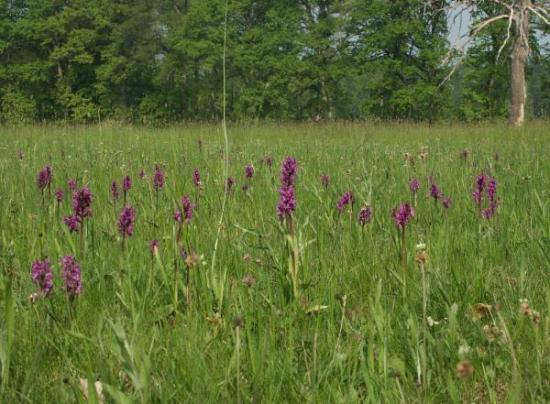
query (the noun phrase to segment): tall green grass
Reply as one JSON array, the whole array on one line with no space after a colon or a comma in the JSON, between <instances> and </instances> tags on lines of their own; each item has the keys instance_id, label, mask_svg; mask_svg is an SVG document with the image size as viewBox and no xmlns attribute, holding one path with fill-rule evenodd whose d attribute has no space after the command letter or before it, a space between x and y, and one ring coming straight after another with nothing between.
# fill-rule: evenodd
<instances>
[{"instance_id":1,"label":"tall green grass","mask_svg":"<svg viewBox=\"0 0 550 404\"><path fill-rule=\"evenodd\" d=\"M92 383L100 380L107 402L504 402L542 402L550 400L550 246L550 127L540 122L518 130L502 126L375 125L339 123L328 125L257 125L229 127L229 172L238 181L227 203L214 267L211 262L223 195L223 137L219 127L195 125L160 129L109 126L0 128L0 353L2 402L71 402L84 400L79 379L88 379L88 400L97 400ZM299 252L300 297L295 300L289 278L285 231L275 215L280 162L287 154L298 158L296 233ZM190 306L184 297L185 266L174 241L177 228L172 215L184 193L199 205L185 236L201 259L190 271ZM68 178L89 186L94 196L93 215L86 228L84 253L80 253L78 237L67 232L61 218L71 212ZM135 231L123 251L116 223L122 205L112 206L109 185L127 174L134 180L128 199L137 212ZM415 217L407 231L406 271L400 265L398 233L389 211L412 197L407 184L413 176L421 181ZM492 220L481 219L471 199L475 178L482 170L497 178L500 207ZM59 257L74 253L81 264L84 290L71 317L59 276ZM27 297L37 290L30 277L31 262L48 256L55 266L55 287L52 296L31 303ZM59 206L51 199L44 211L36 184L36 172L47 163L54 167L53 187L65 189L65 201ZM454 202L447 212L427 196L429 175ZM354 216L338 215L335 202L348 189L355 194ZM155 163L165 168L167 181L156 205L151 179ZM374 210L373 222L362 228L355 222L358 209L367 202ZM252 162L257 170L247 193L242 190L245 165ZM428 259L423 271L415 261L416 244L425 242ZM538 323L519 310L523 297L541 315ZM199 193L191 182L193 169L200 169L204 187ZM457 376L457 365L467 360L474 369L470 376ZM150 255L149 241L160 240L159 256ZM324 172L332 177L327 191L318 178ZM275 161L271 170L260 161L268 155ZM142 167L147 174L143 180L137 176ZM179 299L173 298L175 281Z\"/></svg>"}]
</instances>

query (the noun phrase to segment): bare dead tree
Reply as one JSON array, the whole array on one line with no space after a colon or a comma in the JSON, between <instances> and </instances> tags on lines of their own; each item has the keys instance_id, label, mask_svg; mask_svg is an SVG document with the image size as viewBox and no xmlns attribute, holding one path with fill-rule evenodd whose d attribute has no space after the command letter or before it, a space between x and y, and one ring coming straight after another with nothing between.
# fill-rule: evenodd
<instances>
[{"instance_id":1,"label":"bare dead tree","mask_svg":"<svg viewBox=\"0 0 550 404\"><path fill-rule=\"evenodd\" d=\"M450 8L458 10L455 19L468 10L473 11L482 3L494 3L500 10L500 14L489 17L472 26L464 41L453 45L445 61L449 61L453 55L459 54L460 56L447 76L444 81L445 82L453 75L466 53L467 45L477 37L486 27L500 20L507 19L507 31L506 36L499 49L497 55L497 61L507 45L511 43L510 54L510 81L509 122L514 125L521 126L525 118L525 106L527 96L525 74L525 68L530 50L529 42L530 18L538 19L543 24L550 26L550 0L537 1L533 0L457 0L451 2Z\"/></svg>"}]
</instances>

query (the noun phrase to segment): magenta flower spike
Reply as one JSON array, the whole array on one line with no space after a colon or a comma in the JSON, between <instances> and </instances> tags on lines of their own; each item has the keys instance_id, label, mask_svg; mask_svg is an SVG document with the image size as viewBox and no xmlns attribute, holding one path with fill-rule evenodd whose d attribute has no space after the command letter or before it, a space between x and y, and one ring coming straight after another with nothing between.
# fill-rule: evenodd
<instances>
[{"instance_id":1,"label":"magenta flower spike","mask_svg":"<svg viewBox=\"0 0 550 404\"><path fill-rule=\"evenodd\" d=\"M245 167L245 178L249 179L253 178L254 172L255 171L253 165L250 164Z\"/></svg>"},{"instance_id":2,"label":"magenta flower spike","mask_svg":"<svg viewBox=\"0 0 550 404\"><path fill-rule=\"evenodd\" d=\"M484 173L481 173L476 179L475 187L474 191L472 195L475 203L479 207L481 206L483 195L483 193L485 189L487 181L487 178Z\"/></svg>"},{"instance_id":3,"label":"magenta flower spike","mask_svg":"<svg viewBox=\"0 0 550 404\"><path fill-rule=\"evenodd\" d=\"M65 224L68 228L70 232L77 232L80 228L80 222L78 218L74 215L70 215L72 216L67 216L63 219Z\"/></svg>"},{"instance_id":4,"label":"magenta flower spike","mask_svg":"<svg viewBox=\"0 0 550 404\"><path fill-rule=\"evenodd\" d=\"M44 296L48 296L51 292L53 288L53 273L48 259L41 261L37 261L33 262L32 267L31 276L33 281L37 284L40 289L40 293Z\"/></svg>"},{"instance_id":5,"label":"magenta flower spike","mask_svg":"<svg viewBox=\"0 0 550 404\"><path fill-rule=\"evenodd\" d=\"M297 203L296 202L295 191L294 186L290 185L286 186L282 186L279 190L280 198L277 207L277 213L278 217L282 220L291 217L296 208Z\"/></svg>"},{"instance_id":6,"label":"magenta flower spike","mask_svg":"<svg viewBox=\"0 0 550 404\"><path fill-rule=\"evenodd\" d=\"M79 294L82 292L81 273L81 269L75 258L72 256L65 256L60 260L61 268L61 275L63 280L65 292L70 296L74 296Z\"/></svg>"},{"instance_id":7,"label":"magenta flower spike","mask_svg":"<svg viewBox=\"0 0 550 404\"><path fill-rule=\"evenodd\" d=\"M442 194L439 188L435 182L433 181L433 177L431 176L429 177L430 189L430 196L435 200L437 200L441 198L442 196Z\"/></svg>"},{"instance_id":8,"label":"magenta flower spike","mask_svg":"<svg viewBox=\"0 0 550 404\"><path fill-rule=\"evenodd\" d=\"M495 178L491 178L487 187L487 193L488 207L482 211L482 216L487 219L493 217L496 212L497 206L498 208L499 201L496 195L497 184Z\"/></svg>"},{"instance_id":9,"label":"magenta flower spike","mask_svg":"<svg viewBox=\"0 0 550 404\"><path fill-rule=\"evenodd\" d=\"M91 205L93 200L93 196L87 186L85 186L73 194L72 204L74 215L80 220L84 218L92 216L92 210Z\"/></svg>"},{"instance_id":10,"label":"magenta flower spike","mask_svg":"<svg viewBox=\"0 0 550 404\"><path fill-rule=\"evenodd\" d=\"M298 166L296 159L292 157L286 157L283 162L281 170L280 178L281 182L281 186L290 186L290 185L294 186L297 174Z\"/></svg>"},{"instance_id":11,"label":"magenta flower spike","mask_svg":"<svg viewBox=\"0 0 550 404\"><path fill-rule=\"evenodd\" d=\"M491 178L488 185L487 192L488 198L490 203L492 203L496 201L496 194L497 184L495 178Z\"/></svg>"},{"instance_id":12,"label":"magenta flower spike","mask_svg":"<svg viewBox=\"0 0 550 404\"><path fill-rule=\"evenodd\" d=\"M84 186L79 190L75 191L73 194L72 204L73 214L64 218L64 222L68 227L70 232L75 232L81 229L81 225L86 217L91 217L92 213L91 202L92 204L93 196L88 187Z\"/></svg>"},{"instance_id":13,"label":"magenta flower spike","mask_svg":"<svg viewBox=\"0 0 550 404\"><path fill-rule=\"evenodd\" d=\"M292 247L292 244L297 243L296 238L296 231L293 217L297 204L295 192L295 184L298 166L296 159L292 157L286 157L282 164L280 175L280 179L281 185L279 189L279 200L276 209L277 215L287 228L288 233L287 246L289 254L289 273L294 297L298 298L300 293L299 289L298 268L299 262L297 249Z\"/></svg>"},{"instance_id":14,"label":"magenta flower spike","mask_svg":"<svg viewBox=\"0 0 550 404\"><path fill-rule=\"evenodd\" d=\"M370 206L366 205L360 209L358 216L358 221L359 223L362 227L371 222L372 218L372 209Z\"/></svg>"},{"instance_id":15,"label":"magenta flower spike","mask_svg":"<svg viewBox=\"0 0 550 404\"><path fill-rule=\"evenodd\" d=\"M279 189L279 201L276 209L278 217L282 220L291 218L296 208L297 204L295 192L295 183L297 175L298 165L296 159L289 156L284 159L281 167L280 178L281 186Z\"/></svg>"},{"instance_id":16,"label":"magenta flower spike","mask_svg":"<svg viewBox=\"0 0 550 404\"><path fill-rule=\"evenodd\" d=\"M122 182L122 188L124 193L127 193L132 187L132 181L130 176L125 176Z\"/></svg>"},{"instance_id":17,"label":"magenta flower spike","mask_svg":"<svg viewBox=\"0 0 550 404\"><path fill-rule=\"evenodd\" d=\"M118 185L116 181L113 181L111 184L110 190L111 194L111 197L113 201L117 201L119 199L120 193L119 195Z\"/></svg>"},{"instance_id":18,"label":"magenta flower spike","mask_svg":"<svg viewBox=\"0 0 550 404\"><path fill-rule=\"evenodd\" d=\"M71 192L75 192L76 191L78 186L77 183L76 179L72 178L70 179L69 179L67 183L68 187Z\"/></svg>"},{"instance_id":19,"label":"magenta flower spike","mask_svg":"<svg viewBox=\"0 0 550 404\"><path fill-rule=\"evenodd\" d=\"M55 192L55 197L57 202L60 203L63 201L64 197L64 192L61 188L57 188Z\"/></svg>"},{"instance_id":20,"label":"magenta flower spike","mask_svg":"<svg viewBox=\"0 0 550 404\"><path fill-rule=\"evenodd\" d=\"M201 177L200 172L196 167L193 173L193 183L196 187L200 187L201 183Z\"/></svg>"},{"instance_id":21,"label":"magenta flower spike","mask_svg":"<svg viewBox=\"0 0 550 404\"><path fill-rule=\"evenodd\" d=\"M119 217L118 222L118 227L119 231L123 237L128 237L133 235L135 218L135 210L131 206L127 206L123 208L123 209Z\"/></svg>"},{"instance_id":22,"label":"magenta flower spike","mask_svg":"<svg viewBox=\"0 0 550 404\"><path fill-rule=\"evenodd\" d=\"M176 222L181 224L183 222L183 218L182 214L180 210L175 210L173 216L173 217Z\"/></svg>"},{"instance_id":23,"label":"magenta flower spike","mask_svg":"<svg viewBox=\"0 0 550 404\"><path fill-rule=\"evenodd\" d=\"M233 177L228 177L225 182L225 188L226 192L230 192L233 187L235 183L235 181Z\"/></svg>"},{"instance_id":24,"label":"magenta flower spike","mask_svg":"<svg viewBox=\"0 0 550 404\"><path fill-rule=\"evenodd\" d=\"M399 207L392 210L392 217L396 225L399 229L404 230L410 220L415 216L415 212L414 208L407 203L402 203Z\"/></svg>"},{"instance_id":25,"label":"magenta flower spike","mask_svg":"<svg viewBox=\"0 0 550 404\"><path fill-rule=\"evenodd\" d=\"M496 195L497 187L496 179L487 177L484 173L481 173L476 179L473 193L472 194L474 201L480 211L483 218L488 219L494 216L499 205L499 201ZM486 204L482 203L486 194ZM487 206L483 209L483 205Z\"/></svg>"},{"instance_id":26,"label":"magenta flower spike","mask_svg":"<svg viewBox=\"0 0 550 404\"><path fill-rule=\"evenodd\" d=\"M158 190L163 188L165 184L165 177L164 173L161 168L157 165L155 167L155 172L153 178L153 184L155 191L159 191Z\"/></svg>"},{"instance_id":27,"label":"magenta flower spike","mask_svg":"<svg viewBox=\"0 0 550 404\"><path fill-rule=\"evenodd\" d=\"M420 184L417 178L412 178L409 183L409 188L411 192L411 193L416 194L418 191L419 190Z\"/></svg>"},{"instance_id":28,"label":"magenta flower spike","mask_svg":"<svg viewBox=\"0 0 550 404\"><path fill-rule=\"evenodd\" d=\"M186 223L188 224L191 222L193 215L193 211L195 207L195 205L193 204L188 196L184 196L181 201L181 202L183 209L183 216Z\"/></svg>"},{"instance_id":29,"label":"magenta flower spike","mask_svg":"<svg viewBox=\"0 0 550 404\"><path fill-rule=\"evenodd\" d=\"M37 179L37 185L40 191L43 191L45 188L50 186L52 179L53 173L52 175L52 170L50 166L45 166L38 172Z\"/></svg>"},{"instance_id":30,"label":"magenta flower spike","mask_svg":"<svg viewBox=\"0 0 550 404\"><path fill-rule=\"evenodd\" d=\"M353 206L354 197L352 192L350 191L346 191L339 200L337 204L337 209L341 212L343 211L345 207L352 203Z\"/></svg>"}]
</instances>

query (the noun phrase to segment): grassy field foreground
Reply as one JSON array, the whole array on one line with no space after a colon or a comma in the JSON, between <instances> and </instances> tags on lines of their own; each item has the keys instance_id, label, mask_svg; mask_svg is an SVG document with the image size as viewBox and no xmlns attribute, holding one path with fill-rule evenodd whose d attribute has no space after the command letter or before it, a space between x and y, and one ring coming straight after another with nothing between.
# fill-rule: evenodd
<instances>
[{"instance_id":1,"label":"grassy field foreground","mask_svg":"<svg viewBox=\"0 0 550 404\"><path fill-rule=\"evenodd\" d=\"M223 169L223 139L218 126L161 129L101 127L0 129L0 352L1 402L72 402L83 400L113 402L461 402L546 402L550 399L550 125L538 124L515 130L502 126L475 127L331 125L242 126L230 128L229 176L234 179L216 243L226 181ZM297 204L291 220L277 217L281 162L290 155L298 162L295 190ZM87 186L93 196L90 215L84 215L75 233L63 221L74 214L70 179L76 180L75 194ZM64 282L61 258L73 256L81 270L81 288L76 290ZM44 278L31 279L31 268L49 259L54 288L44 291ZM416 212L405 226L397 226L391 210L408 201ZM37 175L46 166L51 166L51 183L39 189ZM480 175L486 176L479 206L473 196ZM130 175L132 187L124 194L121 180ZM354 203L347 204L339 199L350 190ZM416 195L409 187L413 177L420 183ZM370 215L363 210L364 226L357 222L361 209L368 206ZM156 174L155 167L166 176L162 187ZM113 197L112 182L117 181L118 199ZM182 206L182 196L187 195L192 205ZM120 217L125 202L132 210ZM494 177L496 192L487 185Z\"/></svg>"}]
</instances>

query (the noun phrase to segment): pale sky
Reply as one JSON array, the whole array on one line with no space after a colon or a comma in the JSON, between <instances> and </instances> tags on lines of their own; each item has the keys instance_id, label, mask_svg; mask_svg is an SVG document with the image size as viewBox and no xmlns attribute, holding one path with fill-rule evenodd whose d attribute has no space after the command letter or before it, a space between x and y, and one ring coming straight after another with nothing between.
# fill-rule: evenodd
<instances>
[{"instance_id":1,"label":"pale sky","mask_svg":"<svg viewBox=\"0 0 550 404\"><path fill-rule=\"evenodd\" d=\"M461 8L453 9L449 14L448 18L449 32L449 41L452 46L458 45L458 41L460 37L468 33L469 28L472 20L470 12L463 7ZM462 43L468 38L464 37L461 41Z\"/></svg>"},{"instance_id":2,"label":"pale sky","mask_svg":"<svg viewBox=\"0 0 550 404\"><path fill-rule=\"evenodd\" d=\"M461 39L460 38L468 33L472 19L470 12L463 7L461 8L453 9L449 14L448 18L449 32L448 38L451 46L458 47L467 40L467 36ZM542 33L541 31L537 31L537 36L542 49L545 45L548 49L550 46L550 35Z\"/></svg>"}]
</instances>

